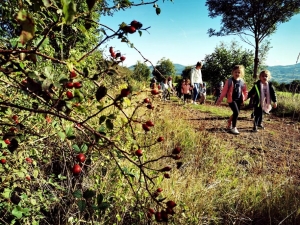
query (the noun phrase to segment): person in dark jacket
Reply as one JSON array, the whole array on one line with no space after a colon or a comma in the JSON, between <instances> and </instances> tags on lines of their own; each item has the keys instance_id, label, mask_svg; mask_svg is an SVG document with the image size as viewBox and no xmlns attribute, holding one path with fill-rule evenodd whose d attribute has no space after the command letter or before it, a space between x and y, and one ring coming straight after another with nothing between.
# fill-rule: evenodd
<instances>
[{"instance_id":1,"label":"person in dark jacket","mask_svg":"<svg viewBox=\"0 0 300 225\"><path fill-rule=\"evenodd\" d=\"M268 81L271 79L271 75L270 71L266 70L262 71L259 76L259 79L254 85L248 94L248 98L253 98L254 112L254 121L253 132L257 132L259 130L256 128L264 129L263 120L263 114L266 113L268 114L272 108L271 103L272 101L273 103L273 108L277 108L277 98L275 90L272 84L272 83Z\"/></svg>"}]
</instances>

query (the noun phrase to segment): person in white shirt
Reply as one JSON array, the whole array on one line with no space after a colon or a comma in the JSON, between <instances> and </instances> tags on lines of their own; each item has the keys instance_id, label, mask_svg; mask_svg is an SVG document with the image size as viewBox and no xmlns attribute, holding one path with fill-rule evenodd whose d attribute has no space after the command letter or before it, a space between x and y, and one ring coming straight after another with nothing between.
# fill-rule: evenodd
<instances>
[{"instance_id":1,"label":"person in white shirt","mask_svg":"<svg viewBox=\"0 0 300 225\"><path fill-rule=\"evenodd\" d=\"M201 90L201 88L203 88L202 74L201 71L202 66L202 62L199 61L194 68L191 69L191 79L190 77L192 88L193 86L193 94L192 99L193 104L197 104L196 101Z\"/></svg>"},{"instance_id":2,"label":"person in white shirt","mask_svg":"<svg viewBox=\"0 0 300 225\"><path fill-rule=\"evenodd\" d=\"M164 101L169 100L170 96L169 89L168 91L169 87L167 79L163 79L165 80L162 82L161 82L162 98Z\"/></svg>"}]
</instances>

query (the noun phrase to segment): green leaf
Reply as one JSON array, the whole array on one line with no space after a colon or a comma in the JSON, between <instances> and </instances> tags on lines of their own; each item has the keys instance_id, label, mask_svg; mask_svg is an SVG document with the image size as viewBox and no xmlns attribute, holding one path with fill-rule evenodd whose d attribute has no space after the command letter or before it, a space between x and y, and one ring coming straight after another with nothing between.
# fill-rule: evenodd
<instances>
[{"instance_id":1,"label":"green leaf","mask_svg":"<svg viewBox=\"0 0 300 225\"><path fill-rule=\"evenodd\" d=\"M86 144L82 144L81 149L82 152L86 152L88 150L88 146Z\"/></svg>"},{"instance_id":2,"label":"green leaf","mask_svg":"<svg viewBox=\"0 0 300 225\"><path fill-rule=\"evenodd\" d=\"M115 127L114 126L111 120L109 119L107 119L106 122L106 127L110 130L111 130Z\"/></svg>"},{"instance_id":3,"label":"green leaf","mask_svg":"<svg viewBox=\"0 0 300 225\"><path fill-rule=\"evenodd\" d=\"M77 203L78 206L80 211L83 212L84 211L86 207L86 203L85 200L79 200Z\"/></svg>"},{"instance_id":4,"label":"green leaf","mask_svg":"<svg viewBox=\"0 0 300 225\"><path fill-rule=\"evenodd\" d=\"M2 194L3 197L7 199L10 198L10 195L12 191L11 189L5 188Z\"/></svg>"},{"instance_id":5,"label":"green leaf","mask_svg":"<svg viewBox=\"0 0 300 225\"><path fill-rule=\"evenodd\" d=\"M86 190L83 194L83 196L85 199L92 198L96 195L95 191L91 190Z\"/></svg>"},{"instance_id":6,"label":"green leaf","mask_svg":"<svg viewBox=\"0 0 300 225\"><path fill-rule=\"evenodd\" d=\"M84 100L84 96L79 89L75 89L74 93L74 97L78 97L79 102L82 102Z\"/></svg>"},{"instance_id":7,"label":"green leaf","mask_svg":"<svg viewBox=\"0 0 300 225\"><path fill-rule=\"evenodd\" d=\"M75 137L73 129L71 126L68 126L65 131L67 138L67 139L71 140L76 138Z\"/></svg>"},{"instance_id":8,"label":"green leaf","mask_svg":"<svg viewBox=\"0 0 300 225\"><path fill-rule=\"evenodd\" d=\"M58 135L61 139L61 141L64 141L66 137L65 133L61 131L60 131L57 133Z\"/></svg>"},{"instance_id":9,"label":"green leaf","mask_svg":"<svg viewBox=\"0 0 300 225\"><path fill-rule=\"evenodd\" d=\"M74 150L76 153L80 153L81 151L78 145L76 144L75 144L72 146Z\"/></svg>"},{"instance_id":10,"label":"green leaf","mask_svg":"<svg viewBox=\"0 0 300 225\"><path fill-rule=\"evenodd\" d=\"M23 215L21 210L20 212L18 209L18 207L15 207L12 211L12 215L16 216L15 217L19 219L22 218Z\"/></svg>"},{"instance_id":11,"label":"green leaf","mask_svg":"<svg viewBox=\"0 0 300 225\"><path fill-rule=\"evenodd\" d=\"M71 24L72 24L75 18L76 10L76 3L75 5L74 0L62 0L63 9L63 13L66 24L70 25Z\"/></svg>"},{"instance_id":12,"label":"green leaf","mask_svg":"<svg viewBox=\"0 0 300 225\"><path fill-rule=\"evenodd\" d=\"M38 177L39 171L36 169L34 169L33 172L33 177L36 178Z\"/></svg>"},{"instance_id":13,"label":"green leaf","mask_svg":"<svg viewBox=\"0 0 300 225\"><path fill-rule=\"evenodd\" d=\"M99 119L99 124L103 123L106 119L106 115L102 115Z\"/></svg>"},{"instance_id":14,"label":"green leaf","mask_svg":"<svg viewBox=\"0 0 300 225\"><path fill-rule=\"evenodd\" d=\"M138 32L141 37L142 35L142 31L139 30Z\"/></svg>"},{"instance_id":15,"label":"green leaf","mask_svg":"<svg viewBox=\"0 0 300 225\"><path fill-rule=\"evenodd\" d=\"M77 190L73 192L72 195L76 198L82 198L82 194L80 190Z\"/></svg>"},{"instance_id":16,"label":"green leaf","mask_svg":"<svg viewBox=\"0 0 300 225\"><path fill-rule=\"evenodd\" d=\"M49 90L49 88L52 83L52 81L48 79L45 79L42 84L42 89L45 91Z\"/></svg>"},{"instance_id":17,"label":"green leaf","mask_svg":"<svg viewBox=\"0 0 300 225\"><path fill-rule=\"evenodd\" d=\"M109 209L109 205L110 205L108 202L103 202L99 205L99 209L105 211L108 207Z\"/></svg>"},{"instance_id":18,"label":"green leaf","mask_svg":"<svg viewBox=\"0 0 300 225\"><path fill-rule=\"evenodd\" d=\"M110 119L116 119L118 117L114 114L111 114L107 117Z\"/></svg>"},{"instance_id":19,"label":"green leaf","mask_svg":"<svg viewBox=\"0 0 300 225\"><path fill-rule=\"evenodd\" d=\"M101 194L100 193L97 197L97 204L100 206L103 200L104 196Z\"/></svg>"}]
</instances>

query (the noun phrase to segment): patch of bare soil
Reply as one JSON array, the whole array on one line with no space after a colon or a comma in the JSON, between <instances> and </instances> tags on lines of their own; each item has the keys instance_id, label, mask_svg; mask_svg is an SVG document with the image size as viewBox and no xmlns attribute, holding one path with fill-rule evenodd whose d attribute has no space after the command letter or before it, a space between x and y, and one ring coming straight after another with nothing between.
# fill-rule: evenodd
<instances>
[{"instance_id":1,"label":"patch of bare soil","mask_svg":"<svg viewBox=\"0 0 300 225\"><path fill-rule=\"evenodd\" d=\"M260 173L273 174L284 174L296 184L300 184L300 125L299 121L292 120L292 118L286 118L278 117L272 114L268 115L264 115L264 122L265 130L260 130L256 133L252 132L253 125L253 121L250 110L241 110L237 124L237 127L240 133L239 135L232 134L226 129L228 117L217 117L209 113L202 112L206 105L212 105L213 103L207 102L203 105L197 106L189 105L185 107L181 102L170 101L162 104L160 106L170 108L174 114L178 114L181 118L189 122L195 130L195 132L207 131L214 135L218 139L223 140L224 145L235 149L237 153L237 162L250 168L253 173L262 174ZM214 107L228 107L225 103L224 105ZM248 160L250 155L252 161Z\"/></svg>"}]
</instances>

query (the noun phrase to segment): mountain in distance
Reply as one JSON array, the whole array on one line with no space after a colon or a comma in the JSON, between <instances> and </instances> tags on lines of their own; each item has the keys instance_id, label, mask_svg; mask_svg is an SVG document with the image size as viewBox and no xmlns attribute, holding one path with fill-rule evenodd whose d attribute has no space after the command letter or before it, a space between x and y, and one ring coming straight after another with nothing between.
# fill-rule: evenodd
<instances>
[{"instance_id":1,"label":"mountain in distance","mask_svg":"<svg viewBox=\"0 0 300 225\"><path fill-rule=\"evenodd\" d=\"M283 66L280 65L276 66L267 66L267 68L271 73L272 80L277 82L280 83L290 83L294 80L300 80L300 63L296 64ZM182 71L184 70L186 66L179 64L174 64L176 72L177 75L181 75ZM150 65L149 68L152 72L153 69L152 65L151 67ZM130 66L129 69L133 70L134 66Z\"/></svg>"}]
</instances>

